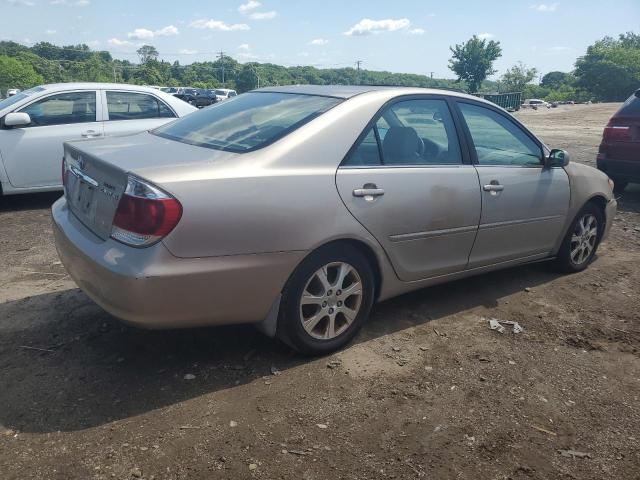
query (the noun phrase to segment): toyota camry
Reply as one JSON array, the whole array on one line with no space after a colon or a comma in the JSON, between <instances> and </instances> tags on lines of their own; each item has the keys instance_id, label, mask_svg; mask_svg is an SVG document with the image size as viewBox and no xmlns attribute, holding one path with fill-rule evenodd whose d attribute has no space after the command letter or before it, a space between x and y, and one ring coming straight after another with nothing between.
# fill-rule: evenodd
<instances>
[{"instance_id":1,"label":"toyota camry","mask_svg":"<svg viewBox=\"0 0 640 480\"><path fill-rule=\"evenodd\" d=\"M367 318L374 303L415 289L528 262L549 260L566 273L585 269L610 228L616 209L612 182L602 171L571 162L565 150L550 149L507 112L483 99L453 92L413 88L325 86L267 87L243 94L150 131L130 136L65 143L63 170L64 196L51 207L56 241L61 260L79 287L107 311L127 322L150 329L245 323L252 323L303 353L319 354L338 349L352 339Z\"/></svg>"}]
</instances>

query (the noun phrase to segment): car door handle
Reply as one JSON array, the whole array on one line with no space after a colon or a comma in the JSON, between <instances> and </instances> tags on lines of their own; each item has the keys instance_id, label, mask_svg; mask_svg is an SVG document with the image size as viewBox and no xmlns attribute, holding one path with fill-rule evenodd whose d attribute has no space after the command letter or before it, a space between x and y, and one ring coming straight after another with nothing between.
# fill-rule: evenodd
<instances>
[{"instance_id":1,"label":"car door handle","mask_svg":"<svg viewBox=\"0 0 640 480\"><path fill-rule=\"evenodd\" d=\"M353 197L375 197L384 195L385 191L381 188L362 188L358 189L353 189Z\"/></svg>"},{"instance_id":2,"label":"car door handle","mask_svg":"<svg viewBox=\"0 0 640 480\"><path fill-rule=\"evenodd\" d=\"M488 184L483 186L483 190L487 192L499 192L504 190L504 186L499 184Z\"/></svg>"},{"instance_id":3,"label":"car door handle","mask_svg":"<svg viewBox=\"0 0 640 480\"><path fill-rule=\"evenodd\" d=\"M88 130L86 131L81 133L81 136L84 138L89 138L100 137L102 134L100 132L93 130Z\"/></svg>"}]
</instances>

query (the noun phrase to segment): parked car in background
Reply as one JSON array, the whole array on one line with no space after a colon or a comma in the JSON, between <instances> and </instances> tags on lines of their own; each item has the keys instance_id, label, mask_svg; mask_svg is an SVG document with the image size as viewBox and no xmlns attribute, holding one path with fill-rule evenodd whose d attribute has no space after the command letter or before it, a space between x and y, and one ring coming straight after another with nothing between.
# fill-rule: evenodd
<instances>
[{"instance_id":1,"label":"parked car in background","mask_svg":"<svg viewBox=\"0 0 640 480\"><path fill-rule=\"evenodd\" d=\"M195 108L170 95L147 87L119 84L79 83L65 83L39 86L19 93L0 102L0 163L0 186L2 194L12 194L61 189L61 161L63 153L63 142L69 140L98 138L129 134L151 129L193 112Z\"/></svg>"},{"instance_id":2,"label":"parked car in background","mask_svg":"<svg viewBox=\"0 0 640 480\"><path fill-rule=\"evenodd\" d=\"M168 94L174 94L179 92L180 88L181 87L161 87L160 90Z\"/></svg>"},{"instance_id":3,"label":"parked car in background","mask_svg":"<svg viewBox=\"0 0 640 480\"><path fill-rule=\"evenodd\" d=\"M216 95L209 90L203 89L185 89L182 91L177 93L173 93L174 97L178 98L190 104L195 107L200 108L216 103L217 99Z\"/></svg>"},{"instance_id":4,"label":"parked car in background","mask_svg":"<svg viewBox=\"0 0 640 480\"><path fill-rule=\"evenodd\" d=\"M551 108L551 105L547 102L543 100L537 99L527 99L522 106L524 108L531 108L535 109L540 108Z\"/></svg>"},{"instance_id":5,"label":"parked car in background","mask_svg":"<svg viewBox=\"0 0 640 480\"><path fill-rule=\"evenodd\" d=\"M19 93L20 93L21 90L19 89L8 89L7 92L7 97L10 97Z\"/></svg>"},{"instance_id":6,"label":"parked car in background","mask_svg":"<svg viewBox=\"0 0 640 480\"><path fill-rule=\"evenodd\" d=\"M214 91L218 101L223 101L232 97L233 97L237 96L237 92L235 90L222 88L220 89L215 89Z\"/></svg>"},{"instance_id":7,"label":"parked car in background","mask_svg":"<svg viewBox=\"0 0 640 480\"><path fill-rule=\"evenodd\" d=\"M640 183L640 89L633 93L612 117L604 129L602 141L599 147L597 158L597 167L608 175L615 183L616 192L622 192L629 183Z\"/></svg>"},{"instance_id":8,"label":"parked car in background","mask_svg":"<svg viewBox=\"0 0 640 480\"><path fill-rule=\"evenodd\" d=\"M303 353L320 354L340 348L354 336L365 321L374 302L430 285L528 262L551 259L566 273L585 269L611 226L617 205L607 176L592 167L568 162L567 152L549 149L505 110L477 97L434 89L306 85L264 88L238 96L151 131L128 137L65 144L65 195L52 206L56 246L68 273L91 298L117 317L146 328L169 328L253 322Z\"/></svg>"}]
</instances>

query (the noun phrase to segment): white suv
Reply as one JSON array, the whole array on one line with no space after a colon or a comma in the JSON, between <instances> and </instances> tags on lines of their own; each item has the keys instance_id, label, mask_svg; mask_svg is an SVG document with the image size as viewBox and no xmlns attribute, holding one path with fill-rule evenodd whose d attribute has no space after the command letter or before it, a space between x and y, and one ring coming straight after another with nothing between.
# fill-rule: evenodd
<instances>
[{"instance_id":1,"label":"white suv","mask_svg":"<svg viewBox=\"0 0 640 480\"><path fill-rule=\"evenodd\" d=\"M152 129L179 117L184 116L198 109L177 98L152 88L120 84L68 83L39 86L16 94L0 102L0 194L13 194L58 190L62 189L61 174L64 141L130 134Z\"/></svg>"},{"instance_id":2,"label":"white suv","mask_svg":"<svg viewBox=\"0 0 640 480\"><path fill-rule=\"evenodd\" d=\"M215 92L216 97L218 102L225 100L232 97L237 96L237 92L234 90L221 88L223 89L216 89Z\"/></svg>"}]
</instances>

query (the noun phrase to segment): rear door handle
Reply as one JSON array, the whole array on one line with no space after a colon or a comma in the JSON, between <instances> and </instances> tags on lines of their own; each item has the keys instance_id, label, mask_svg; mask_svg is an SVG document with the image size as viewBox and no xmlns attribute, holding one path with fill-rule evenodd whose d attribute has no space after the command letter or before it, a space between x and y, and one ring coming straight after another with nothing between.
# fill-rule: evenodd
<instances>
[{"instance_id":1,"label":"rear door handle","mask_svg":"<svg viewBox=\"0 0 640 480\"><path fill-rule=\"evenodd\" d=\"M100 132L93 130L88 130L86 131L81 133L81 136L84 138L89 138L100 137L102 134Z\"/></svg>"},{"instance_id":2,"label":"rear door handle","mask_svg":"<svg viewBox=\"0 0 640 480\"><path fill-rule=\"evenodd\" d=\"M381 188L362 188L358 189L353 189L353 197L375 197L384 195L385 191Z\"/></svg>"},{"instance_id":3,"label":"rear door handle","mask_svg":"<svg viewBox=\"0 0 640 480\"><path fill-rule=\"evenodd\" d=\"M483 190L487 192L500 192L504 190L504 186L499 184L488 184L483 186Z\"/></svg>"}]
</instances>

